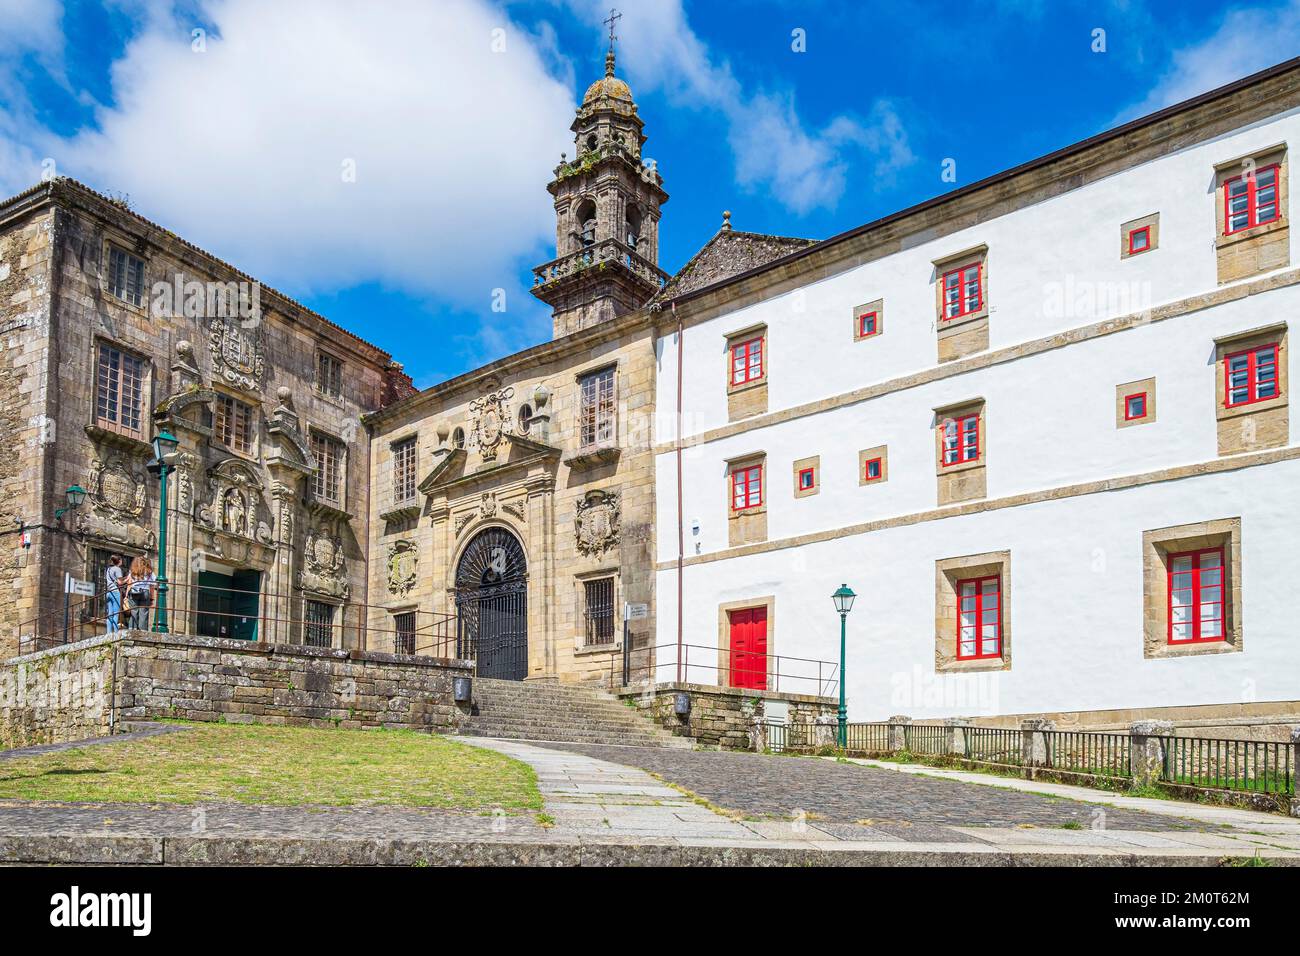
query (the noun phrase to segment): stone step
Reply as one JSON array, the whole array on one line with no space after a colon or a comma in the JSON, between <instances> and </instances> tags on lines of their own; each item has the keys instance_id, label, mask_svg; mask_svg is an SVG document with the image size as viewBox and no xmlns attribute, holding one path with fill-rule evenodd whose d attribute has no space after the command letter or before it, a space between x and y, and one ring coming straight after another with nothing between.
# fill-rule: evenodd
<instances>
[{"instance_id":1,"label":"stone step","mask_svg":"<svg viewBox=\"0 0 1300 956\"><path fill-rule=\"evenodd\" d=\"M540 704L532 702L517 702L503 703L481 700L477 702L479 712L516 716L553 716L557 713L562 713L571 717L596 718L623 720L645 720L637 712L620 705L601 706L589 703L577 704Z\"/></svg>"},{"instance_id":2,"label":"stone step","mask_svg":"<svg viewBox=\"0 0 1300 956\"><path fill-rule=\"evenodd\" d=\"M648 736L613 737L596 734L557 731L552 733L542 733L504 728L482 729L465 727L460 732L461 736L560 742L684 749L693 749L693 744L688 738Z\"/></svg>"}]
</instances>

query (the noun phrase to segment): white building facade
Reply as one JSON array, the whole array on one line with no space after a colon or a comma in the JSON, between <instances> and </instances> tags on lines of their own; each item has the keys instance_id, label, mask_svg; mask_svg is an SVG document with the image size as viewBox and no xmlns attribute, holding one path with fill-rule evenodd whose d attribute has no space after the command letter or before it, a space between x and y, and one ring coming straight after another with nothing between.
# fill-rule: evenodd
<instances>
[{"instance_id":1,"label":"white building facade","mask_svg":"<svg viewBox=\"0 0 1300 956\"><path fill-rule=\"evenodd\" d=\"M1294 570L1300 557L1300 450L1289 422L1289 328L1300 320L1300 279L1289 233L1289 147L1300 143L1300 66L1293 62L686 295L665 290L658 342L656 480L659 680L811 692L812 661L839 659L839 622L829 595L844 582L859 595L846 623L849 719L1066 715L1094 725L1133 715L1221 718L1300 712L1300 663Z\"/></svg>"}]
</instances>

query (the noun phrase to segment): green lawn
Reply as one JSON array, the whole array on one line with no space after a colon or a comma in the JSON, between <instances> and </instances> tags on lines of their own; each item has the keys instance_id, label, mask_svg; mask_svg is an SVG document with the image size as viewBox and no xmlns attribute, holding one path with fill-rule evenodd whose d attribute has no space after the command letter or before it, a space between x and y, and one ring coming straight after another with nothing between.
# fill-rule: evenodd
<instances>
[{"instance_id":1,"label":"green lawn","mask_svg":"<svg viewBox=\"0 0 1300 956\"><path fill-rule=\"evenodd\" d=\"M195 724L192 729L126 743L102 745L0 762L0 798L76 802L231 802L271 805L391 805L481 810L498 807L510 810L539 810L543 804L530 766L492 751L471 747L447 738L408 731L293 728L255 725Z\"/></svg>"}]
</instances>

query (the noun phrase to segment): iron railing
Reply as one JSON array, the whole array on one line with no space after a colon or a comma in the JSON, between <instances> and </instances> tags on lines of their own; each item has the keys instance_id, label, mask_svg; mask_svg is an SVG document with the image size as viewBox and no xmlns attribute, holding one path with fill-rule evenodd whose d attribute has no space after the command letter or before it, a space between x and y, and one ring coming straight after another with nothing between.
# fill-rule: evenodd
<instances>
[{"instance_id":1,"label":"iron railing","mask_svg":"<svg viewBox=\"0 0 1300 956\"><path fill-rule=\"evenodd\" d=\"M747 652L731 655L715 646L672 643L637 650L635 661L629 656L624 667L624 683L690 683L729 688L752 689L794 693L827 697L838 693L838 663L780 655L770 655Z\"/></svg>"},{"instance_id":2,"label":"iron railing","mask_svg":"<svg viewBox=\"0 0 1300 956\"><path fill-rule=\"evenodd\" d=\"M1017 729L1000 728L966 727L964 731L965 745L965 755L968 760L1020 766L1023 760L1022 745L1022 732Z\"/></svg>"},{"instance_id":3,"label":"iron railing","mask_svg":"<svg viewBox=\"0 0 1300 956\"><path fill-rule=\"evenodd\" d=\"M458 657L456 615L422 611L407 611L400 624L385 607L354 602L322 602L299 593L288 594L193 584L171 584L168 589L168 631L189 636L221 637L290 645L343 647L387 653L446 658ZM108 633L107 599L102 593L69 604L66 616L61 609L19 624L19 654L32 653ZM156 624L157 596L145 614L149 629Z\"/></svg>"},{"instance_id":4,"label":"iron railing","mask_svg":"<svg viewBox=\"0 0 1300 956\"><path fill-rule=\"evenodd\" d=\"M1178 736L1163 738L1165 756L1159 779L1165 782L1207 788L1246 792L1276 794L1295 794L1296 770L1292 763L1293 748L1290 743L1233 739L1216 739Z\"/></svg>"},{"instance_id":5,"label":"iron railing","mask_svg":"<svg viewBox=\"0 0 1300 956\"><path fill-rule=\"evenodd\" d=\"M1047 748L1046 766L1054 769L1100 776L1113 776L1126 777L1131 775L1130 760L1131 745L1129 735L1125 733L1115 733L1072 731L1044 731Z\"/></svg>"},{"instance_id":6,"label":"iron railing","mask_svg":"<svg viewBox=\"0 0 1300 956\"><path fill-rule=\"evenodd\" d=\"M851 723L846 723L846 750L861 752L886 752L891 749L890 742L889 725L885 723Z\"/></svg>"},{"instance_id":7,"label":"iron railing","mask_svg":"<svg viewBox=\"0 0 1300 956\"><path fill-rule=\"evenodd\" d=\"M944 755L948 753L946 726L941 724L929 724L914 723L902 725L903 729L904 749L910 753L929 755Z\"/></svg>"}]
</instances>

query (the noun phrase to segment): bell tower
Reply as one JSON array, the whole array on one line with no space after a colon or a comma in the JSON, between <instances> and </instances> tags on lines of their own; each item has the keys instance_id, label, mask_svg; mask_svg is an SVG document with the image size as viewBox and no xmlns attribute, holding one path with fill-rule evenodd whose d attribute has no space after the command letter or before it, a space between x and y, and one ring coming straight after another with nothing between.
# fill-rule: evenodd
<instances>
[{"instance_id":1,"label":"bell tower","mask_svg":"<svg viewBox=\"0 0 1300 956\"><path fill-rule=\"evenodd\" d=\"M571 127L577 149L573 161L563 156L547 188L554 198L557 226L555 259L534 269L533 294L553 308L555 338L633 311L649 300L669 277L658 266L658 230L661 206L669 199L656 168L642 161L643 124L627 83L615 76L614 23L620 16L611 11L610 44L605 63L605 75L588 88Z\"/></svg>"}]
</instances>

